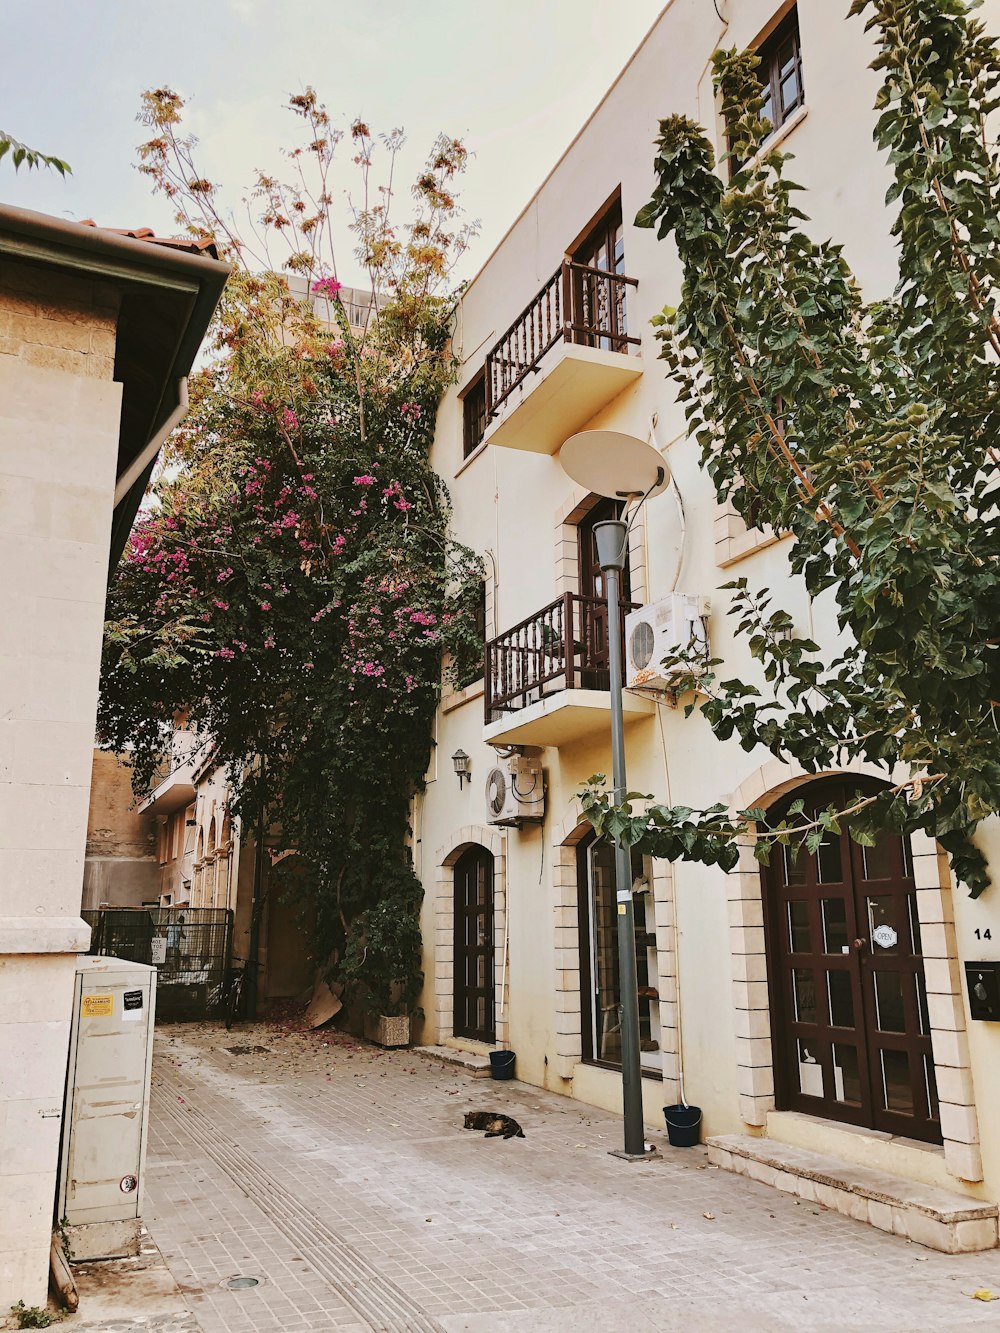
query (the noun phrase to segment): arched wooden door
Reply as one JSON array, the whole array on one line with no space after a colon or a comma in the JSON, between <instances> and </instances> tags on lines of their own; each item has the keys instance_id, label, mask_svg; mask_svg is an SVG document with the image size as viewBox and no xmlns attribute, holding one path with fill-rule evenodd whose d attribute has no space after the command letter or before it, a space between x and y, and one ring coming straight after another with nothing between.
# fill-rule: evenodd
<instances>
[{"instance_id":1,"label":"arched wooden door","mask_svg":"<svg viewBox=\"0 0 1000 1333\"><path fill-rule=\"evenodd\" d=\"M482 846L473 846L463 853L454 867L454 1034L458 1036L490 1043L495 1040L494 952L494 857Z\"/></svg>"},{"instance_id":2,"label":"arched wooden door","mask_svg":"<svg viewBox=\"0 0 1000 1333\"><path fill-rule=\"evenodd\" d=\"M860 847L844 833L828 835L816 854L801 852L794 862L789 848L776 847L763 874L776 1098L779 1109L793 1109L931 1142L942 1142L912 867L907 839L883 834L875 847ZM841 779L817 781L804 790L807 815L833 804L841 808L864 783ZM784 815L791 798L772 813L774 820Z\"/></svg>"}]
</instances>

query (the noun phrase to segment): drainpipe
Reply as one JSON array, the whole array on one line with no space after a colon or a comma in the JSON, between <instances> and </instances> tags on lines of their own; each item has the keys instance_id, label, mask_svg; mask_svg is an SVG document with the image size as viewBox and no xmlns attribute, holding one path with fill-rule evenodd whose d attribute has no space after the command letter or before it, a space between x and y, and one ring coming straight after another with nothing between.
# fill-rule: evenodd
<instances>
[{"instance_id":1,"label":"drainpipe","mask_svg":"<svg viewBox=\"0 0 1000 1333\"><path fill-rule=\"evenodd\" d=\"M181 377L177 382L177 404L165 422L153 436L145 447L116 482L114 501L115 507L119 504L156 456L165 440L187 414L189 405L187 377Z\"/></svg>"}]
</instances>

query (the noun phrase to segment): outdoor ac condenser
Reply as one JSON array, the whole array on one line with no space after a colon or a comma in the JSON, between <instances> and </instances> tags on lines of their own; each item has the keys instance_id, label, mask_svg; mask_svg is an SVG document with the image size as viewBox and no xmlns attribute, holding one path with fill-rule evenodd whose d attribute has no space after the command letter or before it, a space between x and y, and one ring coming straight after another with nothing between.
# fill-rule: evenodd
<instances>
[{"instance_id":1,"label":"outdoor ac condenser","mask_svg":"<svg viewBox=\"0 0 1000 1333\"><path fill-rule=\"evenodd\" d=\"M489 771L486 783L487 818L490 824L516 826L528 822L541 822L544 816L544 777L540 757L515 754Z\"/></svg>"},{"instance_id":2,"label":"outdoor ac condenser","mask_svg":"<svg viewBox=\"0 0 1000 1333\"><path fill-rule=\"evenodd\" d=\"M705 596L676 593L630 613L625 617L625 683L628 688L670 689L678 669L668 670L661 665L664 658L692 645L707 653L707 618L710 608L709 599Z\"/></svg>"},{"instance_id":3,"label":"outdoor ac condenser","mask_svg":"<svg viewBox=\"0 0 1000 1333\"><path fill-rule=\"evenodd\" d=\"M139 1254L154 1023L156 968L147 965L104 956L79 957L74 994L58 1194L58 1219L65 1224L69 1256L73 1261Z\"/></svg>"}]
</instances>

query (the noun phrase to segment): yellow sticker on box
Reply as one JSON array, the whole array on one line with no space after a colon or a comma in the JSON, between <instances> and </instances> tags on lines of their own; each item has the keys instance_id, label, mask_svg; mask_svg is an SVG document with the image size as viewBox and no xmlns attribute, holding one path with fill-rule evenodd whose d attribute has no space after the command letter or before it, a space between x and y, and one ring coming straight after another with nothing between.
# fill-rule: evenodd
<instances>
[{"instance_id":1,"label":"yellow sticker on box","mask_svg":"<svg viewBox=\"0 0 1000 1333\"><path fill-rule=\"evenodd\" d=\"M114 1007L114 997L112 993L85 994L82 998L82 1017L104 1017L113 1015Z\"/></svg>"}]
</instances>

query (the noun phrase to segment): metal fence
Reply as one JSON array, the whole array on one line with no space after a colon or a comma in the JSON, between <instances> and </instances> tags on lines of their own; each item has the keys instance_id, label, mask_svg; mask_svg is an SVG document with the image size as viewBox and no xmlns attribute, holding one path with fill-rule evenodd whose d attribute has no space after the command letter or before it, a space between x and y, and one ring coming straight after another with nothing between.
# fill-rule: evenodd
<instances>
[{"instance_id":1,"label":"metal fence","mask_svg":"<svg viewBox=\"0 0 1000 1333\"><path fill-rule=\"evenodd\" d=\"M157 1019L203 1019L221 1007L231 948L233 915L229 910L200 908L105 908L82 911L82 917L93 928L89 952L152 965L157 968Z\"/></svg>"}]
</instances>

